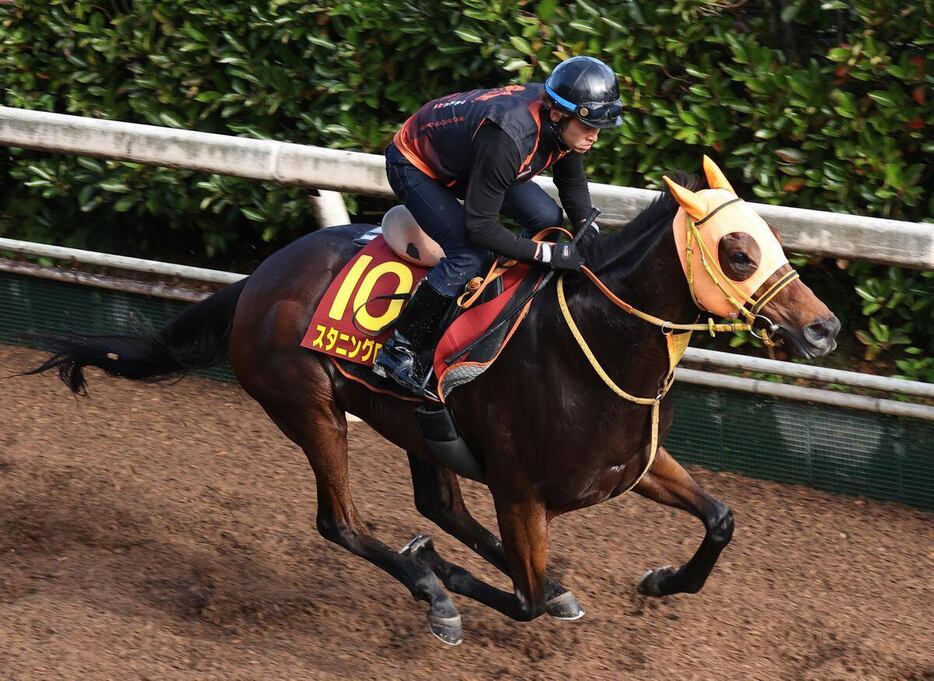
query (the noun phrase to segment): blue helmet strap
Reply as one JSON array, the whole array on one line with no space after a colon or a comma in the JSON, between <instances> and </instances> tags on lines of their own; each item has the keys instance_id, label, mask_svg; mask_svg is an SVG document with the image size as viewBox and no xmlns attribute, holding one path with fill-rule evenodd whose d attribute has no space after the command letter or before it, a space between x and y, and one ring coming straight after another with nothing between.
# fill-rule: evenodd
<instances>
[{"instance_id":1,"label":"blue helmet strap","mask_svg":"<svg viewBox=\"0 0 934 681\"><path fill-rule=\"evenodd\" d=\"M555 103L570 113L576 114L578 110L578 106L572 102L556 94L546 83L545 86L545 91Z\"/></svg>"}]
</instances>

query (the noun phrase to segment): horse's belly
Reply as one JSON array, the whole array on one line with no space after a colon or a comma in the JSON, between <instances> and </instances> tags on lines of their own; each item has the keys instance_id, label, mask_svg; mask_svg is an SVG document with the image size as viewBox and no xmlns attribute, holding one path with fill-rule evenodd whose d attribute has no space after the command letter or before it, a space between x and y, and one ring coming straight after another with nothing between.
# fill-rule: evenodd
<instances>
[{"instance_id":1,"label":"horse's belly","mask_svg":"<svg viewBox=\"0 0 934 681\"><path fill-rule=\"evenodd\" d=\"M558 512L562 513L588 507L600 503L620 494L634 477L629 471L630 465L610 465L593 472L589 477L583 479L569 481L565 479L556 489L548 505Z\"/></svg>"}]
</instances>

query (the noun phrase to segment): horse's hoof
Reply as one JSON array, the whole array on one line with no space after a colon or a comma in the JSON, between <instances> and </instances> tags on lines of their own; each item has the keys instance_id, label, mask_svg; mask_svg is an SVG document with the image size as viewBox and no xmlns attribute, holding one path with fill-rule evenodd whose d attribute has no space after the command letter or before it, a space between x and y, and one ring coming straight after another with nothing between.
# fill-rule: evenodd
<instances>
[{"instance_id":1,"label":"horse's hoof","mask_svg":"<svg viewBox=\"0 0 934 681\"><path fill-rule=\"evenodd\" d=\"M658 597L670 594L676 590L671 587L671 581L679 571L672 566L665 566L647 571L640 582L637 588L638 592L643 595L648 596Z\"/></svg>"},{"instance_id":2,"label":"horse's hoof","mask_svg":"<svg viewBox=\"0 0 934 681\"><path fill-rule=\"evenodd\" d=\"M455 646L461 644L463 640L462 625L462 620L460 615L445 617L429 614L428 619L429 631L437 638L447 645Z\"/></svg>"},{"instance_id":3,"label":"horse's hoof","mask_svg":"<svg viewBox=\"0 0 934 681\"><path fill-rule=\"evenodd\" d=\"M584 616L585 612L573 594L569 591L565 591L552 599L546 603L546 611L551 617L562 620L569 621L578 620Z\"/></svg>"},{"instance_id":4,"label":"horse's hoof","mask_svg":"<svg viewBox=\"0 0 934 681\"><path fill-rule=\"evenodd\" d=\"M399 552L401 555L417 559L419 554L426 550L433 550L433 541L429 536L422 534L418 534L409 541Z\"/></svg>"}]
</instances>

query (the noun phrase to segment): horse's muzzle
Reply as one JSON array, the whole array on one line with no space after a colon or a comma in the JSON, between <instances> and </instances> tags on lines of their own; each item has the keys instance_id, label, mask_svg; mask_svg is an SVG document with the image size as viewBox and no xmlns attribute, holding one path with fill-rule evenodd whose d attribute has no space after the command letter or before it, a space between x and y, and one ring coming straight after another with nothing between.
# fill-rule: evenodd
<instances>
[{"instance_id":1,"label":"horse's muzzle","mask_svg":"<svg viewBox=\"0 0 934 681\"><path fill-rule=\"evenodd\" d=\"M805 358L818 358L827 355L837 347L836 338L841 326L837 317L831 314L827 319L819 320L805 326L800 333L793 331L782 325L778 326L778 335L790 341L800 355Z\"/></svg>"},{"instance_id":2,"label":"horse's muzzle","mask_svg":"<svg viewBox=\"0 0 934 681\"><path fill-rule=\"evenodd\" d=\"M813 356L820 357L828 354L834 350L837 346L836 339L837 335L841 328L841 324L836 316L832 315L827 319L814 322L806 326L803 331L804 337L812 350Z\"/></svg>"}]
</instances>

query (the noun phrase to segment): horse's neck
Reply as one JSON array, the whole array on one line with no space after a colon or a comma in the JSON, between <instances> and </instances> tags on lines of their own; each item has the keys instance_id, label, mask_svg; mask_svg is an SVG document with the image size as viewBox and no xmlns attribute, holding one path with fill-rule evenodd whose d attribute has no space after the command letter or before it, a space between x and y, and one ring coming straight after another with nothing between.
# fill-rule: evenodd
<instances>
[{"instance_id":1,"label":"horse's neck","mask_svg":"<svg viewBox=\"0 0 934 681\"><path fill-rule=\"evenodd\" d=\"M675 246L674 238L669 219L656 240L648 246L642 258L634 265L621 263L604 268L599 275L606 285L619 297L638 309L667 321L678 322L692 321L696 310L691 300L688 285ZM627 236L624 230L607 236L605 250L611 253L615 250L614 244L625 244ZM580 295L588 296L595 295L605 297L588 282L578 288ZM658 328L646 322L639 322L645 334L658 334ZM606 299L604 303L614 310L613 316L627 315Z\"/></svg>"},{"instance_id":2,"label":"horse's neck","mask_svg":"<svg viewBox=\"0 0 934 681\"><path fill-rule=\"evenodd\" d=\"M659 327L629 314L615 305L584 276L576 276L565 280L570 311L595 355L611 375L617 376L636 394L654 395L656 383L668 370L667 344ZM599 271L598 276L617 296L634 307L663 320L677 323L692 322L696 313L674 243L669 221L667 229L651 244L647 244L647 251L637 263L612 263ZM614 253L614 242L622 244L627 237L624 231L605 237L604 252Z\"/></svg>"}]
</instances>

